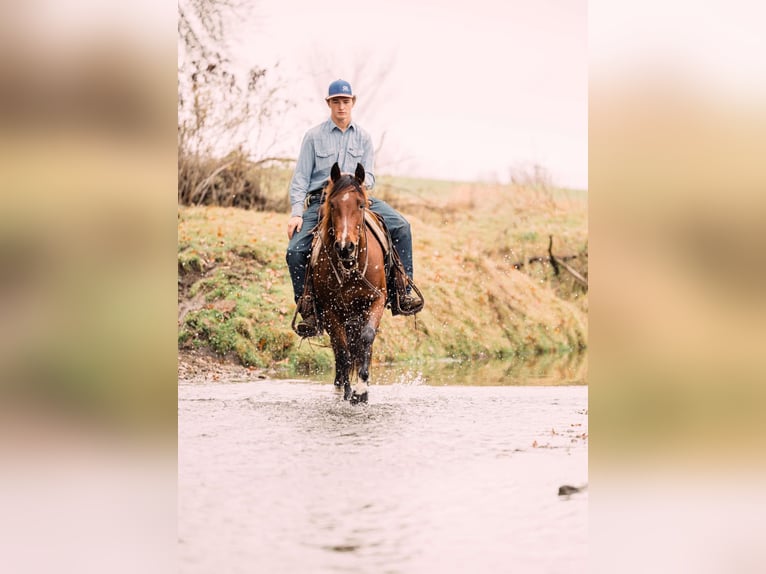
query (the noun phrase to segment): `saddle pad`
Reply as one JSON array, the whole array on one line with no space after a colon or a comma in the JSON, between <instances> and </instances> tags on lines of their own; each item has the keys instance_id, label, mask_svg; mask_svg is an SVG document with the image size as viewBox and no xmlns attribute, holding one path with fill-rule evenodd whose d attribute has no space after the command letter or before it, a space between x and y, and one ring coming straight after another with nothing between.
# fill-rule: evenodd
<instances>
[{"instance_id":1,"label":"saddle pad","mask_svg":"<svg viewBox=\"0 0 766 574\"><path fill-rule=\"evenodd\" d=\"M311 254L310 262L312 267L316 266L321 250L322 244L322 240L320 234L315 230L313 233L312 247Z\"/></svg>"},{"instance_id":2,"label":"saddle pad","mask_svg":"<svg viewBox=\"0 0 766 574\"><path fill-rule=\"evenodd\" d=\"M387 255L390 247L388 237L388 233L382 220L375 214L369 210L365 210L365 221L367 226L373 233L378 240L382 247L384 256Z\"/></svg>"}]
</instances>

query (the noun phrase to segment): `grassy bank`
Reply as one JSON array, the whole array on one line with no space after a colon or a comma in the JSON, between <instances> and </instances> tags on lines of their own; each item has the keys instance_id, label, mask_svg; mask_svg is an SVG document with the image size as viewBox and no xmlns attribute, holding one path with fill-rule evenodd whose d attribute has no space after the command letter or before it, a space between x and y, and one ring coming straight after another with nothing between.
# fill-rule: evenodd
<instances>
[{"instance_id":1,"label":"grassy bank","mask_svg":"<svg viewBox=\"0 0 766 574\"><path fill-rule=\"evenodd\" d=\"M553 253L558 256L575 256L567 262L587 277L587 193L543 187L380 178L375 192L406 214L413 227L416 282L426 298L426 308L415 318L385 316L374 348L376 361L422 361L441 358L524 357L580 351L587 346L587 294L565 273L556 276L548 263L528 262L531 257L547 256L549 236L553 237ZM285 259L287 214L215 207L178 207L179 349L204 349L248 366L282 366L299 374L332 367L332 354L325 338L303 343L290 329L294 306ZM274 193L283 193L287 186L274 185Z\"/></svg>"}]
</instances>

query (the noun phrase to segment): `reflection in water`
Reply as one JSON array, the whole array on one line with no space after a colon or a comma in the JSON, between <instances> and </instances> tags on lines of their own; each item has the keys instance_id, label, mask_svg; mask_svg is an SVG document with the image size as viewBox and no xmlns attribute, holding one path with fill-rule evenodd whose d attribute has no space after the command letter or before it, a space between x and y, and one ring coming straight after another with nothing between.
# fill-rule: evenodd
<instances>
[{"instance_id":1,"label":"reflection in water","mask_svg":"<svg viewBox=\"0 0 766 574\"><path fill-rule=\"evenodd\" d=\"M274 381L179 386L179 533L182 572L580 572L585 570L587 490L564 499L558 496L559 485L587 483L587 386L446 387L423 384L423 376L403 377L388 384L372 385L369 405L351 406L328 384Z\"/></svg>"},{"instance_id":2,"label":"reflection in water","mask_svg":"<svg viewBox=\"0 0 766 574\"><path fill-rule=\"evenodd\" d=\"M544 354L533 358L478 361L458 361L430 363L417 367L383 366L372 371L378 376L378 382L394 382L403 376L405 381L408 373L417 372L424 383L434 385L538 385L582 385L586 383L587 375L587 353L571 353L563 355ZM398 373L398 379L391 379L392 373Z\"/></svg>"},{"instance_id":3,"label":"reflection in water","mask_svg":"<svg viewBox=\"0 0 766 574\"><path fill-rule=\"evenodd\" d=\"M512 358L500 360L489 360L433 361L420 363L388 365L374 364L371 370L371 384L386 384L408 382L413 382L431 385L469 385L474 386L493 385L585 385L587 380L587 353L546 354L522 359ZM325 382L333 381L334 371L319 373L312 373L311 378ZM284 375L287 379L293 377Z\"/></svg>"}]
</instances>

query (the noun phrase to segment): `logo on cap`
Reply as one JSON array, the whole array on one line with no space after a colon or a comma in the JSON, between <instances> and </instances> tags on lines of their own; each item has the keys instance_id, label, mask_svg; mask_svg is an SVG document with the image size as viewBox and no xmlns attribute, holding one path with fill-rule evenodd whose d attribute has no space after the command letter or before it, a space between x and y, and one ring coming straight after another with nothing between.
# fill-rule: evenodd
<instances>
[{"instance_id":1,"label":"logo on cap","mask_svg":"<svg viewBox=\"0 0 766 574\"><path fill-rule=\"evenodd\" d=\"M349 97L354 97L352 88L350 84L343 80L339 79L329 84L327 99L340 95L343 95Z\"/></svg>"}]
</instances>

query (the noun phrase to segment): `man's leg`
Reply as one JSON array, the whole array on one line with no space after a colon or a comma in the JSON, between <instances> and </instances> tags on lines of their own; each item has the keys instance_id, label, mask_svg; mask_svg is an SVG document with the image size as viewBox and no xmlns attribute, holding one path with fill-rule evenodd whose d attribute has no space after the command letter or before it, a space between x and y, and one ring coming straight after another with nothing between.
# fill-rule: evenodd
<instances>
[{"instance_id":1,"label":"man's leg","mask_svg":"<svg viewBox=\"0 0 766 574\"><path fill-rule=\"evenodd\" d=\"M301 305L300 300L304 291L306 276L306 271L310 256L313 237L311 232L318 222L318 202L314 201L304 212L302 229L295 233L289 242L286 254L286 259L289 270L294 292L294 301L299 304L299 308L303 321L296 326L296 331L302 336L313 336L318 333L317 321L313 314L313 305Z\"/></svg>"},{"instance_id":2,"label":"man's leg","mask_svg":"<svg viewBox=\"0 0 766 574\"><path fill-rule=\"evenodd\" d=\"M408 279L413 282L414 276L412 242L412 238L410 224L403 216L382 200L372 199L370 209L382 217L391 236L392 242L401 261ZM407 283L405 292L399 293L399 304L401 312L407 314L418 312L422 306L422 301L411 295L411 287Z\"/></svg>"},{"instance_id":3,"label":"man's leg","mask_svg":"<svg viewBox=\"0 0 766 574\"><path fill-rule=\"evenodd\" d=\"M371 210L381 216L391 236L392 241L406 272L407 276L413 281L414 276L412 246L412 238L410 224L403 216L384 201L377 199L371 199Z\"/></svg>"}]
</instances>

